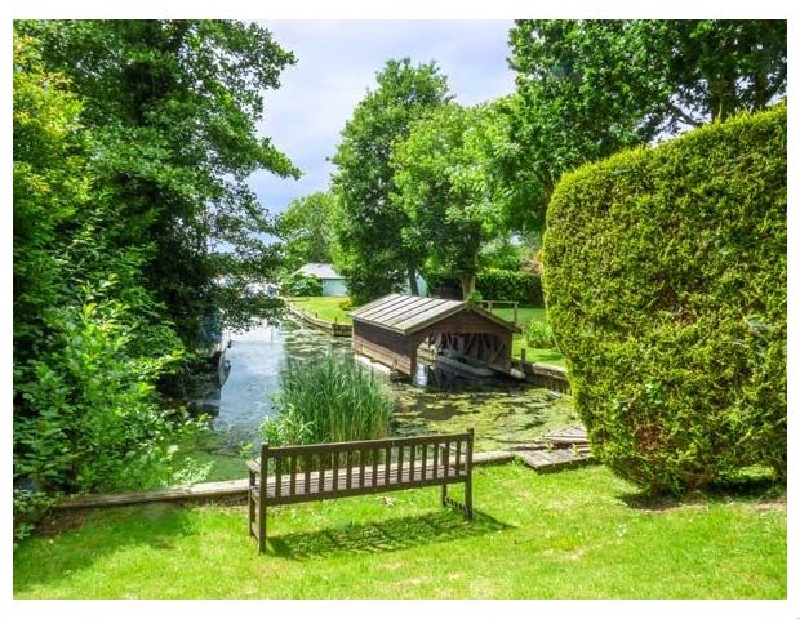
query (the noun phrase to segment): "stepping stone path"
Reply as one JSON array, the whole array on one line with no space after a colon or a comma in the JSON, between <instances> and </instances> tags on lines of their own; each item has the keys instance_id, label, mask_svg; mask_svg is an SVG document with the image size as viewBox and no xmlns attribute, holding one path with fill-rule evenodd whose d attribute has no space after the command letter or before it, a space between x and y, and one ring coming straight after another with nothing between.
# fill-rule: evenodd
<instances>
[{"instance_id":1,"label":"stepping stone path","mask_svg":"<svg viewBox=\"0 0 800 619\"><path fill-rule=\"evenodd\" d=\"M593 459L590 449L586 429L582 426L571 426L552 431L544 435L538 440L528 444L517 445L513 449L514 455L533 468L552 470L565 467L575 463Z\"/></svg>"},{"instance_id":2,"label":"stepping stone path","mask_svg":"<svg viewBox=\"0 0 800 619\"><path fill-rule=\"evenodd\" d=\"M591 461L594 457L591 453L585 428L581 426L571 426L549 432L533 442L515 445L511 450L476 453L473 458L474 465L500 464L517 458L532 468L539 470L555 470L566 467L579 462Z\"/></svg>"}]
</instances>

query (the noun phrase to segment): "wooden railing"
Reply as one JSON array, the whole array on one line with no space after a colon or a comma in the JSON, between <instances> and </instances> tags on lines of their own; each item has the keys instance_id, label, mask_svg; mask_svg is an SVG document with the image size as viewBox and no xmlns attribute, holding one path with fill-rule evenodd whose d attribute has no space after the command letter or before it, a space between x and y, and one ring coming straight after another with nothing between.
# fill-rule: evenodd
<instances>
[{"instance_id":1,"label":"wooden railing","mask_svg":"<svg viewBox=\"0 0 800 619\"><path fill-rule=\"evenodd\" d=\"M494 307L513 307L513 320L514 324L517 324L519 302L506 300L481 300L477 303L491 313Z\"/></svg>"}]
</instances>

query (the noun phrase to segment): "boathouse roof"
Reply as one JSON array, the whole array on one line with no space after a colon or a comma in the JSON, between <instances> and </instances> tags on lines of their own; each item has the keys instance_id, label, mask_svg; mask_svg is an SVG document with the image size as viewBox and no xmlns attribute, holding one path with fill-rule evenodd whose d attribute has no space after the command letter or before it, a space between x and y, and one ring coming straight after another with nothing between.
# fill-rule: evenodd
<instances>
[{"instance_id":1,"label":"boathouse roof","mask_svg":"<svg viewBox=\"0 0 800 619\"><path fill-rule=\"evenodd\" d=\"M390 294L367 304L350 313L353 320L362 322L393 331L405 335L409 335L447 318L463 312L474 313L513 332L519 331L514 323L506 321L483 309L459 300L420 297L400 294Z\"/></svg>"}]
</instances>

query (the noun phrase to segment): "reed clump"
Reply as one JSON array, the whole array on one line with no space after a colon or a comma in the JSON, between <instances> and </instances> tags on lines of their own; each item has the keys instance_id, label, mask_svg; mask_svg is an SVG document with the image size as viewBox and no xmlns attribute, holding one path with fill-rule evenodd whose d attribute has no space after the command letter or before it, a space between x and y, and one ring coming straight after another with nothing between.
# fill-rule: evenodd
<instances>
[{"instance_id":1,"label":"reed clump","mask_svg":"<svg viewBox=\"0 0 800 619\"><path fill-rule=\"evenodd\" d=\"M289 359L281 374L281 389L272 402L276 415L266 418L261 428L263 438L271 445L293 445L383 438L388 435L392 418L395 412L395 404L387 386L379 377L350 358L342 355L329 354L321 359L307 360Z\"/></svg>"}]
</instances>

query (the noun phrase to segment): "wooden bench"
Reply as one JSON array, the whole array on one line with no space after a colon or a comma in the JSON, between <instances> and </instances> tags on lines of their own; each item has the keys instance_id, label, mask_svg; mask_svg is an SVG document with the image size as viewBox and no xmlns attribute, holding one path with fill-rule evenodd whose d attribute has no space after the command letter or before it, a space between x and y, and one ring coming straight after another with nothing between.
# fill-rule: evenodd
<instances>
[{"instance_id":1,"label":"wooden bench","mask_svg":"<svg viewBox=\"0 0 800 619\"><path fill-rule=\"evenodd\" d=\"M411 437L270 448L267 443L262 444L260 459L248 461L249 481L249 532L258 542L259 555L266 551L266 507L365 494L372 494L433 485L440 485L442 505L451 505L462 509L468 519L472 519L472 459L475 429L471 428L466 433L429 435ZM462 505L447 495L447 485L465 483L465 501Z\"/></svg>"}]
</instances>

